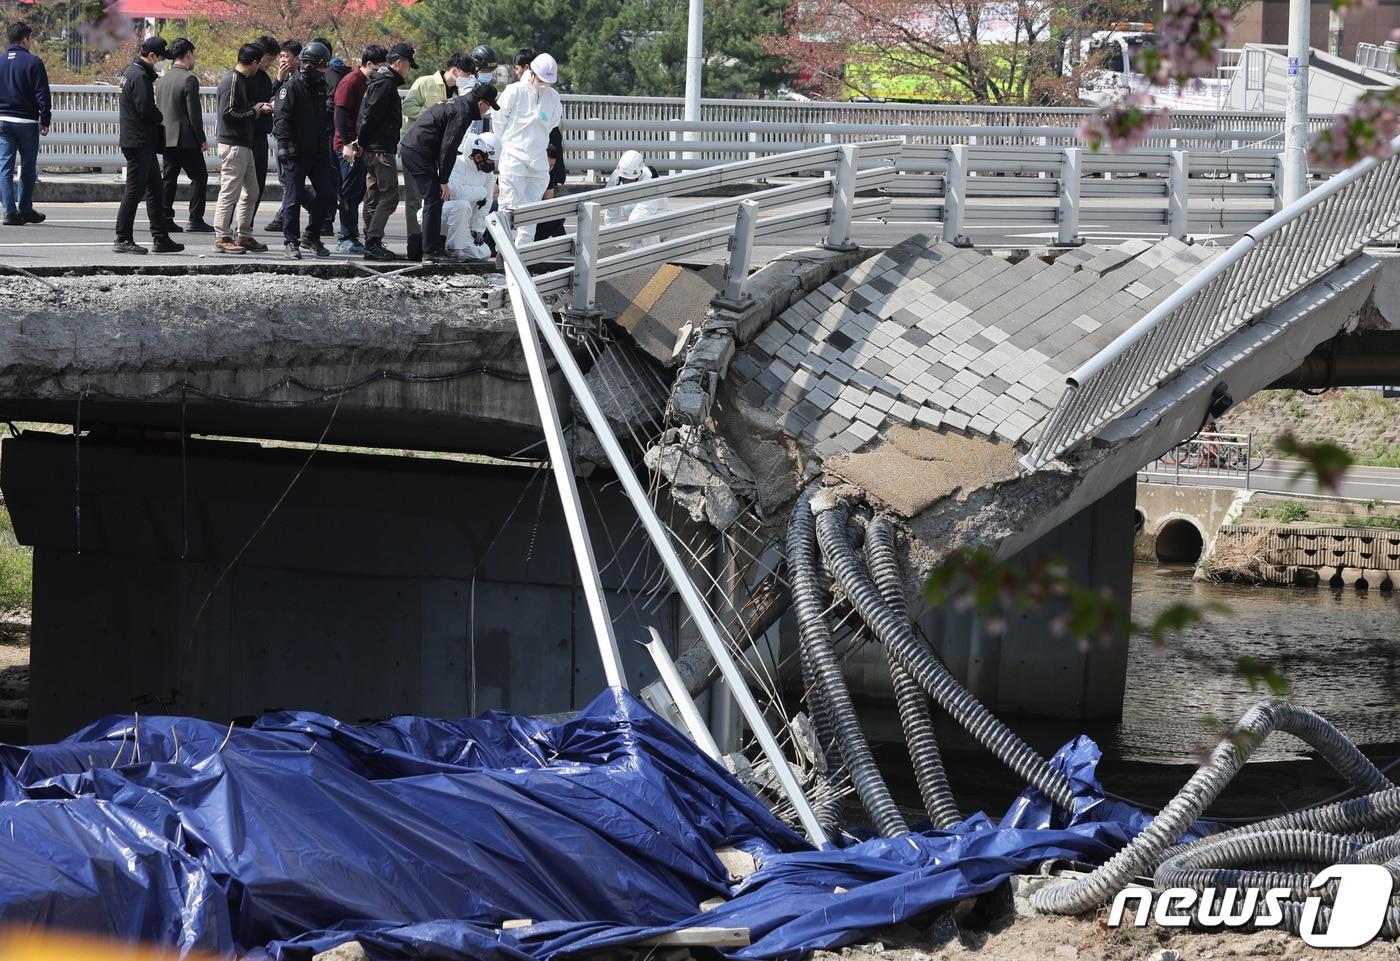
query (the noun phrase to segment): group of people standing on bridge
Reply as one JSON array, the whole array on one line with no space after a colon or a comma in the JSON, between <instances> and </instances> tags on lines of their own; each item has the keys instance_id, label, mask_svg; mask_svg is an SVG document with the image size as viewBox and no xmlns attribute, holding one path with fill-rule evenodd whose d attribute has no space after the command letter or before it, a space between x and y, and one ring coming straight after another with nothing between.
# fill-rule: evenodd
<instances>
[{"instance_id":1,"label":"group of people standing on bridge","mask_svg":"<svg viewBox=\"0 0 1400 961\"><path fill-rule=\"evenodd\" d=\"M196 49L188 39L146 38L121 80L121 146L128 163L126 189L116 224L116 253L146 253L131 235L136 207L144 195L155 252L170 253L184 249L170 235L179 232L211 232L215 252L233 255L267 250L253 235L254 216L266 186L269 153L273 145L283 200L267 231L280 233L288 258L331 255L322 238L335 232L339 251L381 261L403 259L383 242L392 215L405 200L410 258L443 262L490 256L484 218L496 200L508 207L543 199L551 188L551 161L562 175L558 65L550 54L524 50L516 57L516 80L498 94L495 53L486 45L449 57L442 70L419 77L405 93L401 90L418 66L415 49L407 43L366 46L355 68L335 57L329 39L289 40L261 37L240 47L236 66L219 82L214 133L222 168L213 225L205 222L205 134L193 64ZM175 186L182 170L193 186L188 222L182 229L174 219ZM164 58L173 63L160 77L154 65Z\"/></svg>"},{"instance_id":2,"label":"group of people standing on bridge","mask_svg":"<svg viewBox=\"0 0 1400 961\"><path fill-rule=\"evenodd\" d=\"M448 57L442 69L407 81L419 65L411 44L368 45L353 68L334 54L332 41L320 36L304 42L262 36L239 47L235 65L220 79L212 134L221 171L213 221L206 219L209 133L204 117L193 41L145 37L121 77L118 142L125 162L125 185L116 219L114 251L121 254L176 253L185 249L173 234L212 233L214 252L233 256L269 249L253 235L254 218L266 190L271 156L282 188L280 208L265 230L280 235L287 257L330 256L323 238L334 234L339 251L373 260L403 259L383 242L392 216L402 203L408 228L408 258L448 261L487 257L492 251L484 220L497 203L510 208L551 196L566 177L561 136L562 104L557 90L558 64L550 54L524 49L514 55L514 81L498 92L496 54L487 44ZM33 207L39 139L52 123L49 84L42 60L29 51L33 31L22 22L9 25L9 47L0 66L0 192L7 227L44 221ZM144 199L152 241L150 248L135 242L135 214ZM559 221L517 231L516 243L564 232ZM177 187L182 174L192 187L184 226L176 222Z\"/></svg>"},{"instance_id":3,"label":"group of people standing on bridge","mask_svg":"<svg viewBox=\"0 0 1400 961\"><path fill-rule=\"evenodd\" d=\"M336 56L328 38L282 41L265 35L240 46L235 65L218 82L213 135L220 171L213 221L206 220L209 142L192 40L143 38L120 79L119 144L125 163L125 184L116 218L113 251L120 254L177 253L186 249L173 234L212 233L214 252L231 256L269 250L252 232L273 157L282 192L279 210L264 230L280 235L287 257L331 256L323 237L335 236L338 251L372 260L402 260L384 241L394 211L404 207L408 238L407 259L448 262L489 257L494 247L485 229L487 212L551 198L565 181L557 62L550 54L522 48L513 58L514 81L497 92L497 56L487 44L448 57L442 69L408 80L419 65L411 44L368 45L354 68ZM19 21L8 26L9 47L0 63L0 193L7 227L44 221L33 207L39 137L50 132L51 101L44 63L29 50L33 30ZM669 207L664 197L652 197L607 210L606 224L656 215ZM631 183L657 176L636 150L623 153L609 184ZM515 245L564 234L563 219L516 228ZM136 211L144 200L152 241L150 248L135 242ZM177 188L182 174L191 187L185 224L176 223ZM622 246L659 240L650 236Z\"/></svg>"}]
</instances>

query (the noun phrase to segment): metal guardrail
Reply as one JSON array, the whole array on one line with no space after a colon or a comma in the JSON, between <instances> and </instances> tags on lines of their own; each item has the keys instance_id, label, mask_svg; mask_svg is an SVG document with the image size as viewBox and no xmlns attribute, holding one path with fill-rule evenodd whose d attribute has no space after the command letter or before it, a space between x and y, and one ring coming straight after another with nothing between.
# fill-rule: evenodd
<instances>
[{"instance_id":1,"label":"metal guardrail","mask_svg":"<svg viewBox=\"0 0 1400 961\"><path fill-rule=\"evenodd\" d=\"M1151 475L1171 475L1173 484L1180 486L1183 470L1190 476L1235 481L1242 479L1245 491L1252 488L1251 474L1263 465L1263 453L1254 446L1251 433L1202 432L1169 450L1139 472Z\"/></svg>"},{"instance_id":2,"label":"metal guardrail","mask_svg":"<svg viewBox=\"0 0 1400 961\"><path fill-rule=\"evenodd\" d=\"M516 254L525 265L572 257L572 265L533 277L533 286L541 294L571 291L570 309L580 312L593 311L597 281L728 245L724 299L743 304L755 239L801 229L830 227L825 243L838 248L850 246L852 220L887 215L890 205L888 196L857 200L856 192L889 185L902 149L900 140L817 148L566 196L502 211L499 219L513 228L573 216L577 224L573 234L521 246ZM610 207L710 187L754 181L819 170L823 175L814 181L760 189L741 198L729 198L627 223L602 228L603 212ZM669 239L604 256L604 252L625 241L668 234Z\"/></svg>"},{"instance_id":3,"label":"metal guardrail","mask_svg":"<svg viewBox=\"0 0 1400 961\"><path fill-rule=\"evenodd\" d=\"M1354 59L1356 63L1363 67L1392 75L1400 73L1395 62L1395 58L1399 45L1392 41L1388 41L1379 45L1370 43L1358 43Z\"/></svg>"},{"instance_id":4,"label":"metal guardrail","mask_svg":"<svg viewBox=\"0 0 1400 961\"><path fill-rule=\"evenodd\" d=\"M896 134L910 144L970 143L975 146L1074 146L1076 125L1093 111L1085 108L1033 108L938 105L827 103L756 100L702 100L700 122L686 125L681 118L682 102L679 98L624 98L565 95L566 158L571 169L594 172L611 169L623 149L642 149L660 170L685 170L807 147L860 142ZM45 165L119 170L125 163L117 144L119 87L98 85L54 85L54 129L41 143L40 158ZM1261 141L1275 146L1283 128L1282 115L1186 111L1171 113L1172 129L1154 131L1150 142L1166 147L1213 147L1220 152L1247 149ZM216 107L214 87L201 88L202 109L211 129ZM1327 126L1331 117L1317 116L1310 121L1315 130ZM208 163L213 170L219 165L211 150Z\"/></svg>"},{"instance_id":5,"label":"metal guardrail","mask_svg":"<svg viewBox=\"0 0 1400 961\"><path fill-rule=\"evenodd\" d=\"M529 271L513 246L511 230L497 213L486 221L502 258L515 317L580 573L590 597L590 611L602 659L621 685L625 683L586 523L572 475L572 461L545 366L544 342L602 448L653 547L751 731L814 846L825 847L829 840L705 603L618 440L606 415L602 412L568 343L564 340Z\"/></svg>"},{"instance_id":6,"label":"metal guardrail","mask_svg":"<svg viewBox=\"0 0 1400 961\"><path fill-rule=\"evenodd\" d=\"M1043 467L1143 401L1152 392L1261 315L1339 267L1400 224L1400 154L1384 159L1366 158L1259 225L1068 378L1068 388L1023 463L1034 470ZM1400 138L1395 138L1391 150L1400 150Z\"/></svg>"}]
</instances>

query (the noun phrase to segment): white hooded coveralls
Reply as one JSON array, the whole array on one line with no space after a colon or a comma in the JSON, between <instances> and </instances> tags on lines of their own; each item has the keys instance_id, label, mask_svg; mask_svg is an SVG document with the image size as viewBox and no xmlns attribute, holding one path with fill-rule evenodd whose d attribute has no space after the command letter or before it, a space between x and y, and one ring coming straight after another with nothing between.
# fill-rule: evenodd
<instances>
[{"instance_id":1,"label":"white hooded coveralls","mask_svg":"<svg viewBox=\"0 0 1400 961\"><path fill-rule=\"evenodd\" d=\"M449 180L451 198L443 206L443 221L449 249L474 258L489 257L489 247L475 242L473 234L485 234L486 219L497 178L495 172L481 172L465 150L458 158Z\"/></svg>"},{"instance_id":2,"label":"white hooded coveralls","mask_svg":"<svg viewBox=\"0 0 1400 961\"><path fill-rule=\"evenodd\" d=\"M669 212L671 208L668 198L660 196L606 208L604 212L604 227L643 219ZM625 250L660 243L664 238L660 234L622 242L618 246ZM615 170L609 177L607 187L614 187L623 182ZM652 172L644 167L637 182L644 182L653 178Z\"/></svg>"},{"instance_id":3,"label":"white hooded coveralls","mask_svg":"<svg viewBox=\"0 0 1400 961\"><path fill-rule=\"evenodd\" d=\"M536 80L528 70L521 79L509 85L498 100L498 109L492 113L492 128L501 137L502 147L498 165L500 188L499 205L507 210L542 199L549 183L547 148L550 132L561 124L562 112L561 100L556 90ZM517 247L533 241L536 226L531 224L516 228L515 242Z\"/></svg>"}]
</instances>

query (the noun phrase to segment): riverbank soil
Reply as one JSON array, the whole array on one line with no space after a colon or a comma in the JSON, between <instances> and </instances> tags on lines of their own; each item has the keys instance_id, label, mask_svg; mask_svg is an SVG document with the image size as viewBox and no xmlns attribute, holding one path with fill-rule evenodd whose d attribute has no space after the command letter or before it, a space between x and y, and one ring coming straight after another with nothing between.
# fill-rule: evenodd
<instances>
[{"instance_id":1,"label":"riverbank soil","mask_svg":"<svg viewBox=\"0 0 1400 961\"><path fill-rule=\"evenodd\" d=\"M1400 467L1400 440L1394 425L1400 421L1400 398L1385 398L1378 390L1362 388L1344 388L1313 396L1297 390L1266 390L1257 393L1217 420L1221 431L1253 434L1253 443L1269 457L1279 457L1273 443L1281 433L1290 432L1303 442L1329 441L1349 450L1361 466Z\"/></svg>"}]
</instances>

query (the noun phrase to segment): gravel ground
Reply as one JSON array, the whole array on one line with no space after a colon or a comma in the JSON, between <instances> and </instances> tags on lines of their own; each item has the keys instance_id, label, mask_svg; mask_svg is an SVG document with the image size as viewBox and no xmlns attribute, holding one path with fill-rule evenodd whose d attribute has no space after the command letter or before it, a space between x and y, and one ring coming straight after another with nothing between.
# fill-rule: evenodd
<instances>
[{"instance_id":1,"label":"gravel ground","mask_svg":"<svg viewBox=\"0 0 1400 961\"><path fill-rule=\"evenodd\" d=\"M1107 910L1096 915L1072 918L1044 915L1018 916L1007 911L1007 895L994 893L942 915L926 930L907 923L885 932L880 940L854 945L835 952L815 951L811 961L964 961L1198 961L1218 961L1229 958L1260 958L1278 961L1376 961L1400 959L1400 947L1394 942L1378 941L1357 950L1329 950L1310 948L1298 937L1284 931L1226 932L1183 931L1150 926L1144 929L1106 927Z\"/></svg>"}]
</instances>

